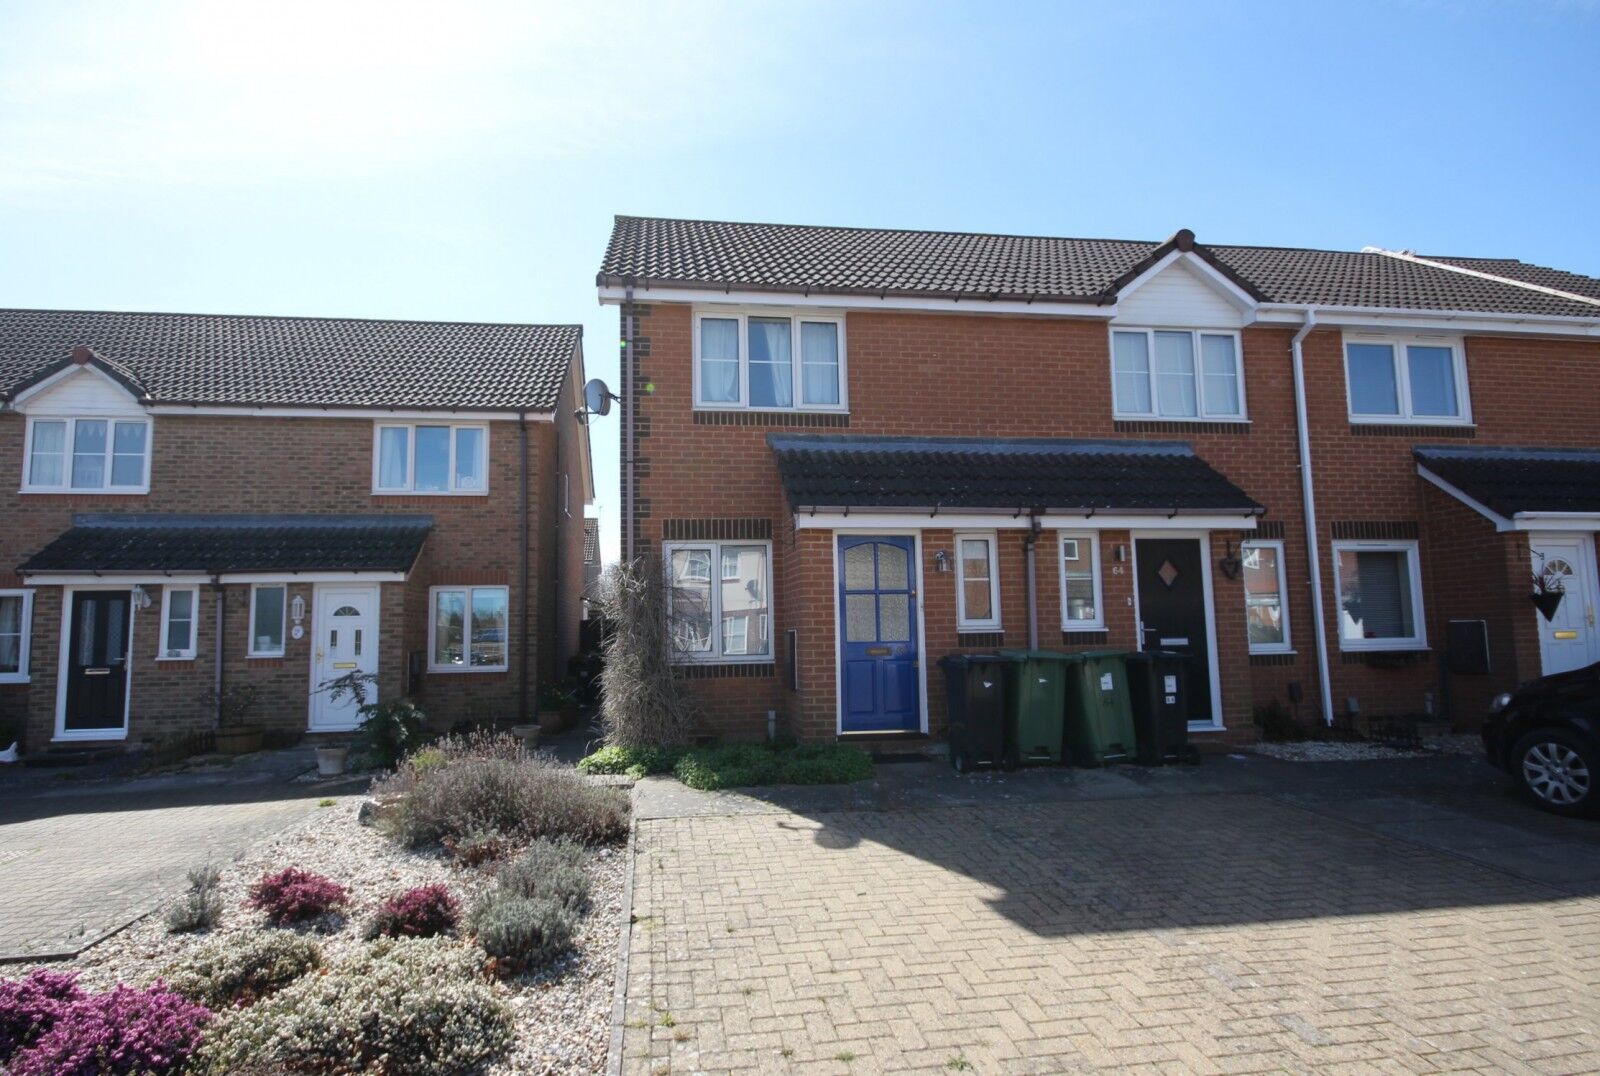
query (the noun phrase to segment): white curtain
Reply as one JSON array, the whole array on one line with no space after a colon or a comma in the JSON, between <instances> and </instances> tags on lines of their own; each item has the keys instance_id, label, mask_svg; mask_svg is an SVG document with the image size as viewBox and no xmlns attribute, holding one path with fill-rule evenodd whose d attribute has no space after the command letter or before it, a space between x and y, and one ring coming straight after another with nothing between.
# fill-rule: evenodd
<instances>
[{"instance_id":1,"label":"white curtain","mask_svg":"<svg viewBox=\"0 0 1600 1076\"><path fill-rule=\"evenodd\" d=\"M801 322L801 352L804 404L837 405L839 401L839 380L837 326L831 323Z\"/></svg>"},{"instance_id":2,"label":"white curtain","mask_svg":"<svg viewBox=\"0 0 1600 1076\"><path fill-rule=\"evenodd\" d=\"M701 322L701 399L706 402L736 403L739 399L738 320L705 318Z\"/></svg>"},{"instance_id":3,"label":"white curtain","mask_svg":"<svg viewBox=\"0 0 1600 1076\"><path fill-rule=\"evenodd\" d=\"M753 318L749 318L750 357L750 402L751 406L788 407L793 404L793 384L791 326L788 319Z\"/></svg>"},{"instance_id":4,"label":"white curtain","mask_svg":"<svg viewBox=\"0 0 1600 1076\"><path fill-rule=\"evenodd\" d=\"M408 429L390 427L380 429L380 442L379 487L387 489L405 488L407 484Z\"/></svg>"}]
</instances>

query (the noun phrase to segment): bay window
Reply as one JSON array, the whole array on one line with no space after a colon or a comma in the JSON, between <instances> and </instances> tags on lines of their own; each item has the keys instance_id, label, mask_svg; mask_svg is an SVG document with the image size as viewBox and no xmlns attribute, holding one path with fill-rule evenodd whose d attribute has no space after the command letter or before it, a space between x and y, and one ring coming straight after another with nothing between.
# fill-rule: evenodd
<instances>
[{"instance_id":1,"label":"bay window","mask_svg":"<svg viewBox=\"0 0 1600 1076\"><path fill-rule=\"evenodd\" d=\"M1417 542L1412 541L1380 542L1337 542L1333 545L1338 599L1341 650L1391 650L1426 648Z\"/></svg>"},{"instance_id":2,"label":"bay window","mask_svg":"<svg viewBox=\"0 0 1600 1076\"><path fill-rule=\"evenodd\" d=\"M192 660L196 655L197 648L199 595L198 587L163 587L162 608L158 660Z\"/></svg>"},{"instance_id":3,"label":"bay window","mask_svg":"<svg viewBox=\"0 0 1600 1076\"><path fill-rule=\"evenodd\" d=\"M31 629L32 591L27 589L0 590L0 683L23 683L29 680L29 654Z\"/></svg>"},{"instance_id":4,"label":"bay window","mask_svg":"<svg viewBox=\"0 0 1600 1076\"><path fill-rule=\"evenodd\" d=\"M480 424L399 424L379 423L375 431L373 489L375 493L482 494L487 492L487 452L488 426Z\"/></svg>"},{"instance_id":5,"label":"bay window","mask_svg":"<svg viewBox=\"0 0 1600 1076\"><path fill-rule=\"evenodd\" d=\"M956 553L958 612L958 631L990 632L999 630L1001 625L996 535L992 532L958 533L954 536Z\"/></svg>"},{"instance_id":6,"label":"bay window","mask_svg":"<svg viewBox=\"0 0 1600 1076\"><path fill-rule=\"evenodd\" d=\"M285 611L288 588L281 584L258 584L251 587L250 612L250 632L247 649L247 657L282 657L285 653L284 628L286 620Z\"/></svg>"},{"instance_id":7,"label":"bay window","mask_svg":"<svg viewBox=\"0 0 1600 1076\"><path fill-rule=\"evenodd\" d=\"M509 638L509 588L502 586L439 586L430 589L429 669L433 672L499 672L508 670Z\"/></svg>"},{"instance_id":8,"label":"bay window","mask_svg":"<svg viewBox=\"0 0 1600 1076\"><path fill-rule=\"evenodd\" d=\"M1438 338L1351 338L1344 343L1349 415L1353 422L1377 423L1396 422L1449 425L1471 422L1463 350L1457 341Z\"/></svg>"},{"instance_id":9,"label":"bay window","mask_svg":"<svg viewBox=\"0 0 1600 1076\"><path fill-rule=\"evenodd\" d=\"M677 660L689 662L771 662L772 650L769 634L770 593L770 543L728 542L686 542L666 544L664 551L667 582L668 625ZM718 565L714 579L711 565Z\"/></svg>"},{"instance_id":10,"label":"bay window","mask_svg":"<svg viewBox=\"0 0 1600 1076\"><path fill-rule=\"evenodd\" d=\"M1230 420L1237 421L1245 419L1244 392L1238 333L1195 330L1119 329L1112 331L1112 351L1114 414L1118 418Z\"/></svg>"},{"instance_id":11,"label":"bay window","mask_svg":"<svg viewBox=\"0 0 1600 1076\"><path fill-rule=\"evenodd\" d=\"M1079 534L1062 534L1059 539L1060 590L1062 598L1062 631L1103 630L1105 623L1101 590L1098 539L1093 533Z\"/></svg>"},{"instance_id":12,"label":"bay window","mask_svg":"<svg viewBox=\"0 0 1600 1076\"><path fill-rule=\"evenodd\" d=\"M23 492L79 492L148 493L150 420L141 418L36 417L28 420Z\"/></svg>"},{"instance_id":13,"label":"bay window","mask_svg":"<svg viewBox=\"0 0 1600 1076\"><path fill-rule=\"evenodd\" d=\"M1248 642L1250 653L1285 653L1291 650L1286 599L1286 580L1283 542L1276 540L1256 540L1242 543L1241 556L1246 608Z\"/></svg>"},{"instance_id":14,"label":"bay window","mask_svg":"<svg viewBox=\"0 0 1600 1076\"><path fill-rule=\"evenodd\" d=\"M843 410L845 405L844 326L843 317L763 310L710 310L695 314L694 363L695 406L703 409L816 410Z\"/></svg>"}]
</instances>

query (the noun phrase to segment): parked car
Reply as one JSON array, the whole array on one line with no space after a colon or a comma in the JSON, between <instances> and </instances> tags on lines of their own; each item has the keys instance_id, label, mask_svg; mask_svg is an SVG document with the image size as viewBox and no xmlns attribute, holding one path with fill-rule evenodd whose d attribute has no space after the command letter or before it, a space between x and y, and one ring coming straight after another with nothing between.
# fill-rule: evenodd
<instances>
[{"instance_id":1,"label":"parked car","mask_svg":"<svg viewBox=\"0 0 1600 1076\"><path fill-rule=\"evenodd\" d=\"M1512 775L1537 806L1557 814L1590 817L1600 815L1600 794L1595 784L1600 775L1600 662L1590 666L1534 680L1496 698L1482 733L1489 761Z\"/></svg>"}]
</instances>

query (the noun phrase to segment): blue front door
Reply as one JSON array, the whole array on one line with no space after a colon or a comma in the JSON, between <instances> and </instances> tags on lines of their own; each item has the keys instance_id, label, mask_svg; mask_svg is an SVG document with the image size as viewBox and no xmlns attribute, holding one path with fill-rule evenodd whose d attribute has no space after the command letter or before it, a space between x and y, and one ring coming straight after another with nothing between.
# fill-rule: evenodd
<instances>
[{"instance_id":1,"label":"blue front door","mask_svg":"<svg viewBox=\"0 0 1600 1076\"><path fill-rule=\"evenodd\" d=\"M898 536L839 537L839 628L841 641L842 732L920 731L919 652L916 606L914 538Z\"/></svg>"}]
</instances>

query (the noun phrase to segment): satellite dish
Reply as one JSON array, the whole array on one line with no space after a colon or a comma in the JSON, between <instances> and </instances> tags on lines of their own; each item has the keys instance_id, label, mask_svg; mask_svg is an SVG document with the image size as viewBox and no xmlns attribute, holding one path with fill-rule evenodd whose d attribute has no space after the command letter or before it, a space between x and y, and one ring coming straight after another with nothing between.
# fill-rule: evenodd
<instances>
[{"instance_id":1,"label":"satellite dish","mask_svg":"<svg viewBox=\"0 0 1600 1076\"><path fill-rule=\"evenodd\" d=\"M603 380L596 378L588 381L584 387L585 407L588 412L595 415L604 416L608 415L611 407L611 402L614 397Z\"/></svg>"}]
</instances>

